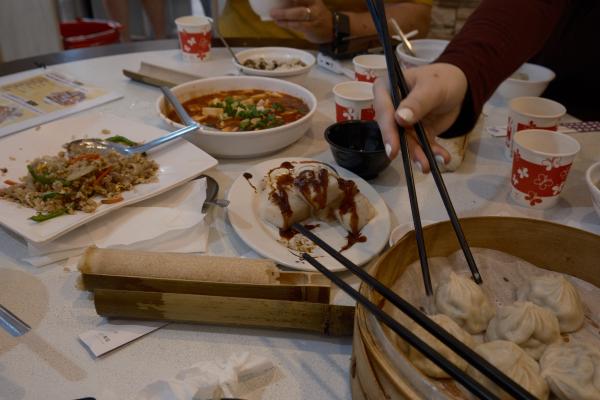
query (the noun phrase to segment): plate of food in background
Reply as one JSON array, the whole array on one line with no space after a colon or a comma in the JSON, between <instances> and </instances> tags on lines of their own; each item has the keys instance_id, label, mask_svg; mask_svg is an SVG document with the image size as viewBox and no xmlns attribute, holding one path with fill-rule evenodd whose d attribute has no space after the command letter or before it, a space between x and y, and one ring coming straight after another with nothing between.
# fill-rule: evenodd
<instances>
[{"instance_id":1,"label":"plate of food in background","mask_svg":"<svg viewBox=\"0 0 600 400\"><path fill-rule=\"evenodd\" d=\"M184 140L174 141L148 153L126 157L113 152L94 152L68 153L63 146L78 138L97 138L120 142L127 145L139 144L167 134L163 130L137 122L109 115L89 114L59 120L21 132L0 141L0 224L22 236L29 241L40 243L52 240L88 222L119 208L156 196L188 181L217 164L216 160L201 150Z\"/></svg>"},{"instance_id":2,"label":"plate of food in background","mask_svg":"<svg viewBox=\"0 0 600 400\"><path fill-rule=\"evenodd\" d=\"M256 252L281 264L296 269L314 271L313 267L301 258L301 254L306 251L332 271L341 271L345 268L306 238L291 228L292 223L300 223L356 264L363 265L377 255L386 245L390 230L390 218L386 204L379 194L365 181L356 175L340 167L334 167L319 161L301 158L280 158L262 162L245 171L233 184L228 194L229 202L228 217L234 229L244 242Z\"/></svg>"}]
</instances>

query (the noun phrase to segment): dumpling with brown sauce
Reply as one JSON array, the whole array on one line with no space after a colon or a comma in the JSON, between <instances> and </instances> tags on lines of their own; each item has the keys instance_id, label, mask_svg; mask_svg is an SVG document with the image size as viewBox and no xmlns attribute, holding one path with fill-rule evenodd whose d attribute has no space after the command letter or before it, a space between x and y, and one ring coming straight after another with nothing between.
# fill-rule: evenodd
<instances>
[{"instance_id":1,"label":"dumpling with brown sauce","mask_svg":"<svg viewBox=\"0 0 600 400\"><path fill-rule=\"evenodd\" d=\"M318 218L323 220L332 219L328 210L338 204L343 194L338 181L340 179L336 172L330 167L325 164L317 163L307 163L298 165L295 170L294 185L300 194L312 209L313 214Z\"/></svg>"},{"instance_id":2,"label":"dumpling with brown sauce","mask_svg":"<svg viewBox=\"0 0 600 400\"><path fill-rule=\"evenodd\" d=\"M271 169L261 182L261 190L258 211L260 218L281 229L287 229L293 224L304 220L310 217L311 213L311 208L304 200L294 185L294 177L290 169L283 167Z\"/></svg>"}]
</instances>

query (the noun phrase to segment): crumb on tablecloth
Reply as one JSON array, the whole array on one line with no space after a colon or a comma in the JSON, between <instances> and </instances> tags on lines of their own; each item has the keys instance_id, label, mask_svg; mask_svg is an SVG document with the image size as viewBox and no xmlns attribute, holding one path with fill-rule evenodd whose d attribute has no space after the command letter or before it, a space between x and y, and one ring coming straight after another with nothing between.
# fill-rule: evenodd
<instances>
[{"instance_id":1,"label":"crumb on tablecloth","mask_svg":"<svg viewBox=\"0 0 600 400\"><path fill-rule=\"evenodd\" d=\"M111 134L111 130L107 129L103 129L102 128L101 133L106 135Z\"/></svg>"}]
</instances>

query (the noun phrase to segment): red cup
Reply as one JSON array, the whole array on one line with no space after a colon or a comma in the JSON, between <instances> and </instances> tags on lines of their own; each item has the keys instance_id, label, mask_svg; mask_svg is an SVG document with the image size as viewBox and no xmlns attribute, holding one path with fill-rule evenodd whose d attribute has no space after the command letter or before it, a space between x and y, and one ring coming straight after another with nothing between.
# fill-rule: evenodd
<instances>
[{"instance_id":1,"label":"red cup","mask_svg":"<svg viewBox=\"0 0 600 400\"><path fill-rule=\"evenodd\" d=\"M557 203L576 155L580 149L579 142L571 137L561 133L549 133L545 130L535 129L517 131L514 140L514 147L511 180L512 189L511 196L517 203L526 207L541 209L552 207Z\"/></svg>"},{"instance_id":2,"label":"red cup","mask_svg":"<svg viewBox=\"0 0 600 400\"><path fill-rule=\"evenodd\" d=\"M367 54L368 55L360 55L353 58L353 62L355 73L355 77L356 81L373 82L379 77L387 75L387 66L385 58L383 55Z\"/></svg>"},{"instance_id":3,"label":"red cup","mask_svg":"<svg viewBox=\"0 0 600 400\"><path fill-rule=\"evenodd\" d=\"M211 47L211 39L212 41L211 29L212 19L202 16L186 16L175 19L177 27L180 47L184 60L194 62L204 61L209 58Z\"/></svg>"},{"instance_id":4,"label":"red cup","mask_svg":"<svg viewBox=\"0 0 600 400\"><path fill-rule=\"evenodd\" d=\"M337 84L333 89L335 99L336 113L336 121L339 122L350 120L373 120L375 116L373 105L373 84L368 82L350 81Z\"/></svg>"},{"instance_id":5,"label":"red cup","mask_svg":"<svg viewBox=\"0 0 600 400\"><path fill-rule=\"evenodd\" d=\"M509 160L512 156L513 146L513 137L516 132L527 129L540 129L552 131L557 131L561 117L565 115L566 111L565 107L559 103L549 99L538 97L518 97L511 100L508 105L509 109L506 140L505 145L505 154Z\"/></svg>"}]
</instances>

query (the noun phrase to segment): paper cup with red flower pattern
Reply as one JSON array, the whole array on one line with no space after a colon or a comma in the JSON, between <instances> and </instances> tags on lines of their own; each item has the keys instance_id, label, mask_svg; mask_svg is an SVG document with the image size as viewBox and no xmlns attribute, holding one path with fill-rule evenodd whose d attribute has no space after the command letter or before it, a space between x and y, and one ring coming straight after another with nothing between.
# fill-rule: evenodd
<instances>
[{"instance_id":1,"label":"paper cup with red flower pattern","mask_svg":"<svg viewBox=\"0 0 600 400\"><path fill-rule=\"evenodd\" d=\"M507 128L507 134L505 144L505 154L509 160L512 158L513 144L513 138L516 132L527 129L541 129L551 131L557 131L560 120L566 113L566 108L558 102L549 99L538 97L518 97L511 100L508 105L509 110Z\"/></svg>"},{"instance_id":2,"label":"paper cup with red flower pattern","mask_svg":"<svg viewBox=\"0 0 600 400\"><path fill-rule=\"evenodd\" d=\"M210 55L212 35L211 34L212 19L204 16L184 16L176 19L175 22L177 26L180 47L183 59L187 61L196 62L200 62L208 59Z\"/></svg>"},{"instance_id":3,"label":"paper cup with red flower pattern","mask_svg":"<svg viewBox=\"0 0 600 400\"><path fill-rule=\"evenodd\" d=\"M353 58L353 62L355 74L355 78L357 81L374 82L378 77L387 76L387 65L384 55L366 54L368 55L360 55Z\"/></svg>"},{"instance_id":4,"label":"paper cup with red flower pattern","mask_svg":"<svg viewBox=\"0 0 600 400\"><path fill-rule=\"evenodd\" d=\"M339 122L350 120L373 120L375 116L373 105L373 84L369 82L347 81L338 84L334 86L333 91L335 99L336 115L336 121Z\"/></svg>"},{"instance_id":5,"label":"paper cup with red flower pattern","mask_svg":"<svg viewBox=\"0 0 600 400\"><path fill-rule=\"evenodd\" d=\"M568 135L556 132L551 134L547 130L531 129L517 132L514 138L514 146L511 179L511 196L518 204L535 209L545 209L553 206L558 202L559 196L564 186L575 157L580 150L580 145L578 141Z\"/></svg>"}]
</instances>

